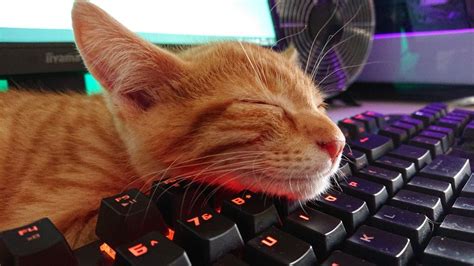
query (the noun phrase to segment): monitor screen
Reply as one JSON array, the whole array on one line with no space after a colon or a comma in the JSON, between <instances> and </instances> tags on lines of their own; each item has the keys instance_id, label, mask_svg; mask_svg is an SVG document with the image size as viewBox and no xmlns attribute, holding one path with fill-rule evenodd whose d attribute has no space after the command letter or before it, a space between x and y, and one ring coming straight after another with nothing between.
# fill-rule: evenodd
<instances>
[{"instance_id":1,"label":"monitor screen","mask_svg":"<svg viewBox=\"0 0 474 266\"><path fill-rule=\"evenodd\" d=\"M270 46L276 43L277 39L269 1L265 0L166 0L136 0L132 1L124 0L93 0L92 2L98 5L130 29L153 43L162 44L170 44L189 45L205 43L212 41L234 40L251 42L266 46ZM1 13L0 20L0 43L56 43L73 42L73 34L71 28L71 10L73 1L43 0L39 1L31 0L16 0L14 1L1 1L0 6Z\"/></svg>"}]
</instances>

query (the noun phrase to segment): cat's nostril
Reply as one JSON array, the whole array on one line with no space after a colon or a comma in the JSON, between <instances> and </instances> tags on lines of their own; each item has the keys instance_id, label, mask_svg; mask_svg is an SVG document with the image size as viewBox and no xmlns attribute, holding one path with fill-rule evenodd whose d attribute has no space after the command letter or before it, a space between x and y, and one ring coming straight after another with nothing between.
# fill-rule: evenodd
<instances>
[{"instance_id":1,"label":"cat's nostril","mask_svg":"<svg viewBox=\"0 0 474 266\"><path fill-rule=\"evenodd\" d=\"M345 144L344 141L336 140L333 141L321 143L317 143L320 148L326 151L329 155L332 161L333 161L341 154Z\"/></svg>"}]
</instances>

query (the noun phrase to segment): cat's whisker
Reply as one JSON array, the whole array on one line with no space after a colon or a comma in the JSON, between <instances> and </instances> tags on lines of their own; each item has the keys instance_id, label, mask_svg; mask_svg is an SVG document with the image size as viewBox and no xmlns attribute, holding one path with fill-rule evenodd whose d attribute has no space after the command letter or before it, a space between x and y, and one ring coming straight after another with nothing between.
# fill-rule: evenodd
<instances>
[{"instance_id":1,"label":"cat's whisker","mask_svg":"<svg viewBox=\"0 0 474 266\"><path fill-rule=\"evenodd\" d=\"M334 37L342 30L349 25L353 21L360 11L361 10L361 6L359 6L357 10L353 16L340 28L335 32L329 36L328 40L326 41L321 51L321 52L316 60L316 71L319 66L319 65L322 61L325 55L325 53L323 57L320 57L322 56L327 46ZM312 78L313 79L314 77L314 72L315 74L314 68L310 75ZM347 39L342 41L343 42L347 41ZM334 9L337 10L337 8Z\"/></svg>"},{"instance_id":2,"label":"cat's whisker","mask_svg":"<svg viewBox=\"0 0 474 266\"><path fill-rule=\"evenodd\" d=\"M309 51L307 60L306 61L306 65L304 71L306 73L307 73L310 62L310 60L312 56L313 50L320 33L322 32L322 30L326 28L326 27L333 18L336 15L339 4L339 0L337 0L335 4L335 7L333 11L328 19L319 30L314 38Z\"/></svg>"},{"instance_id":3,"label":"cat's whisker","mask_svg":"<svg viewBox=\"0 0 474 266\"><path fill-rule=\"evenodd\" d=\"M343 70L357 67L370 65L373 64L385 63L382 61L371 61L373 62L368 62L361 64L359 64L351 65L339 68L333 71L328 75L322 79L322 80L318 82L318 86L322 86L321 85L326 79L330 77L334 74L342 70Z\"/></svg>"}]
</instances>

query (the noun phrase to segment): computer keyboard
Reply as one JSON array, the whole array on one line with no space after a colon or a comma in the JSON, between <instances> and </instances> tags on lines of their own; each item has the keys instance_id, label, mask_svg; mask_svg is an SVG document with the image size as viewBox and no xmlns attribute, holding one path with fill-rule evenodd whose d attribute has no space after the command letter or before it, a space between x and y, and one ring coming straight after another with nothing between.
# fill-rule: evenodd
<instances>
[{"instance_id":1,"label":"computer keyboard","mask_svg":"<svg viewBox=\"0 0 474 266\"><path fill-rule=\"evenodd\" d=\"M64 238L48 218L2 232L0 236L0 265L78 265L82 266L101 265L106 266L203 265L394 265L474 265L474 176L471 172L474 162L474 112L460 109L449 111L445 104L433 103L409 115L384 115L370 110L337 122L349 144L344 150L339 174L332 189L318 198L305 204L281 198L274 199L247 191L236 193L224 193L211 187L201 187L174 179L154 183L145 193L132 189L102 200L96 227L98 240L76 250L71 250Z\"/></svg>"}]
</instances>

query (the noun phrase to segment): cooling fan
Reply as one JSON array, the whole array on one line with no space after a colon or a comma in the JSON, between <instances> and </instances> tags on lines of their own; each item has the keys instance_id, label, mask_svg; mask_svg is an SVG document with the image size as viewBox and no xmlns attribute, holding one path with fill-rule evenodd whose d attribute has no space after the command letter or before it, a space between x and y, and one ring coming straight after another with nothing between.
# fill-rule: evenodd
<instances>
[{"instance_id":1,"label":"cooling fan","mask_svg":"<svg viewBox=\"0 0 474 266\"><path fill-rule=\"evenodd\" d=\"M367 60L370 49L375 28L375 14L372 0L279 0L276 5L279 14L280 26L284 40L291 44L297 49L301 66L330 97L345 90L357 77Z\"/></svg>"}]
</instances>

